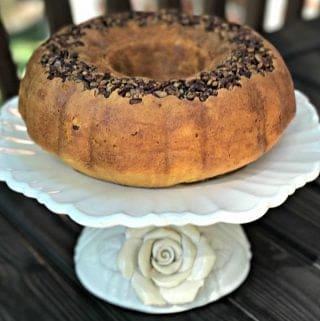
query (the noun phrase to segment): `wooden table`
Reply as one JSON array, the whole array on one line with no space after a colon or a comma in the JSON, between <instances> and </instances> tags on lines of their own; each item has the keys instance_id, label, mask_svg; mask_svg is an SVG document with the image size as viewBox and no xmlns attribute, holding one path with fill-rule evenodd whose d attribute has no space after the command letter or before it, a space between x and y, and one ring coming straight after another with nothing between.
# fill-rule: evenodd
<instances>
[{"instance_id":1,"label":"wooden table","mask_svg":"<svg viewBox=\"0 0 320 321\"><path fill-rule=\"evenodd\" d=\"M147 315L119 308L101 301L88 293L81 285L75 275L73 265L73 249L81 228L66 217L55 215L34 200L25 197L10 190L4 183L0 184L0 321L54 320L75 321L138 320L182 320L257 321L263 320L320 321L320 179L299 190L280 207L269 211L268 215L256 222L244 226L252 245L253 257L251 273L244 285L230 295L208 306L187 312L174 315L158 316ZM281 51L292 73L297 88L306 93L320 111L320 18L311 22L297 23L276 34L267 36Z\"/></svg>"}]
</instances>

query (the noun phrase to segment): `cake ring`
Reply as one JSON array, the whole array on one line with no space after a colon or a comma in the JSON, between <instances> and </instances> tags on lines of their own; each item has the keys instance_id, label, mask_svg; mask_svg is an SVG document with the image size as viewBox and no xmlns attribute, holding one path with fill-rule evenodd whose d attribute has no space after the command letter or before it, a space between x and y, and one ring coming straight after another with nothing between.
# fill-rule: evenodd
<instances>
[{"instance_id":1,"label":"cake ring","mask_svg":"<svg viewBox=\"0 0 320 321\"><path fill-rule=\"evenodd\" d=\"M19 97L19 110L26 124L29 135L39 145L81 172L94 177L124 185L147 187L160 187L203 180L235 170L261 157L276 143L295 114L295 99L292 79L282 58L272 45L248 27L226 22L219 18L211 16L190 16L174 12L128 13L99 17L76 26L68 26L53 35L35 51L27 67L25 76L21 83Z\"/></svg>"}]
</instances>

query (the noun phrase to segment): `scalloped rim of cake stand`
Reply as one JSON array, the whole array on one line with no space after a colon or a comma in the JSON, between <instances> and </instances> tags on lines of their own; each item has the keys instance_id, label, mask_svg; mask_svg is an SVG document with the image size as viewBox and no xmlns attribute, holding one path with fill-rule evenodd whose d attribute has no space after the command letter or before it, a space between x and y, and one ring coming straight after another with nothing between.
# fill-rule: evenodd
<instances>
[{"instance_id":1,"label":"scalloped rim of cake stand","mask_svg":"<svg viewBox=\"0 0 320 321\"><path fill-rule=\"evenodd\" d=\"M99 228L121 225L129 227L143 227L151 225L158 226L191 224L201 226L217 223L231 223L240 224L253 221L263 216L269 208L279 206L298 188L313 180L320 174L320 158L318 154L320 150L320 132L319 119L315 109L304 95L296 91L297 104L299 111L295 120L296 128L302 122L308 123L303 131L306 141L298 144L300 148L313 153L309 161L296 164L299 170L282 185L277 186L276 191L271 195L261 197L256 195L258 200L253 206L244 210L235 209L231 210L226 209L221 206L215 209L196 213L188 210L179 211L174 209L163 212L156 212L159 205L158 198L149 199L154 210L147 211L142 207L140 216L134 215L128 211L120 210L100 216L89 214L78 208L76 204L66 202L60 203L54 199L54 193L44 191L41 185L33 186L32 181L23 181L16 178L13 174L15 169L7 166L11 159L6 161L6 151L10 146L14 149L25 148L35 148L39 154L51 159L54 164L68 168L70 175L81 175L83 179L98 184L108 184L108 188L119 189L133 189L130 187L126 187L99 181L76 172L66 166L57 162L56 158L41 150L38 146L34 146L28 136L30 144L18 146L20 144L8 142L6 134L1 129L0 136L0 179L6 182L10 188L29 197L35 198L56 214L67 214L76 222L82 225ZM228 174L226 178L219 178L194 184L187 187L195 192L200 187L212 186L226 179L229 183L235 176L239 181L239 175L256 171L269 169L257 166L274 153L275 148L259 160L234 173ZM3 106L0 121L10 123L10 118L2 119L4 111L8 113L9 107L17 107L17 97L10 100ZM183 190L187 186L179 185L175 187L155 190L159 193L164 190L168 191ZM13 113L16 121L21 121L16 108ZM241 203L247 196L244 191L244 198L231 201ZM309 117L307 121L303 118L306 113ZM313 131L311 137L309 131L310 125ZM136 189L141 193L147 189ZM283 148L277 143L277 150ZM18 153L15 160L20 161ZM282 139L288 134L286 130ZM106 205L106 213L110 209ZM207 198L202 201L211 201Z\"/></svg>"}]
</instances>

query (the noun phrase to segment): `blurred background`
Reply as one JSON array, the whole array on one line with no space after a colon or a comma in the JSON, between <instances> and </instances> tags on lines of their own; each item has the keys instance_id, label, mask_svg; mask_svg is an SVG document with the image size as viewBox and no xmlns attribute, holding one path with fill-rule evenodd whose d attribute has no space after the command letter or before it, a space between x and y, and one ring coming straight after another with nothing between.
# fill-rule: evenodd
<instances>
[{"instance_id":1,"label":"blurred background","mask_svg":"<svg viewBox=\"0 0 320 321\"><path fill-rule=\"evenodd\" d=\"M50 20L50 5L54 10L62 1L22 0L0 0L0 17L3 25L8 35L8 40L13 59L17 67L18 76L21 77L25 66L33 51L43 40L47 38L50 32L50 25L47 18ZM320 0L307 0L303 1L287 0L272 0L260 1L238 0L230 0L226 1L220 1L224 7L224 14L228 20L243 23L247 23L261 32L268 33L275 32L283 27L286 23L295 23L296 20L288 18L288 11L293 10L297 10L300 19L313 19L319 16L320 12ZM154 11L162 7L164 2L168 7L179 5L181 9L189 13L200 14L207 12L209 1L202 0L180 1L170 0L166 1L156 0L132 0L128 1L118 0L116 6L121 9L121 7L126 8L129 1L131 7L135 10ZM108 11L115 1L97 0L69 0L69 5L74 23L79 23L95 16L103 14ZM211 1L211 6L219 7L219 1ZM263 14L258 13L260 4L263 3ZM61 6L61 15L64 14L65 9Z\"/></svg>"}]
</instances>

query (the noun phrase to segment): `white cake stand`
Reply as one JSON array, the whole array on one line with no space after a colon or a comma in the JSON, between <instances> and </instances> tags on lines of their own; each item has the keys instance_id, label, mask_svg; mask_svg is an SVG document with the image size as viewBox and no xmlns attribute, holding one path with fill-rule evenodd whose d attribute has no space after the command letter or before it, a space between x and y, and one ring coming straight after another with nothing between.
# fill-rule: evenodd
<instances>
[{"instance_id":1,"label":"white cake stand","mask_svg":"<svg viewBox=\"0 0 320 321\"><path fill-rule=\"evenodd\" d=\"M277 145L261 159L236 172L204 182L161 189L149 189L126 187L100 181L78 173L41 149L28 137L25 126L17 110L17 98L10 100L2 107L0 119L0 179L6 182L10 188L36 199L56 214L67 214L76 222L85 226L78 241L75 252L75 267L79 279L90 292L111 303L128 308L149 313L173 313L204 305L216 300L237 288L245 279L249 271L251 253L249 243L240 225L261 218L269 208L279 206L297 189L318 176L320 169L320 129L318 116L314 108L303 94L296 92L297 106L297 115Z\"/></svg>"}]
</instances>

